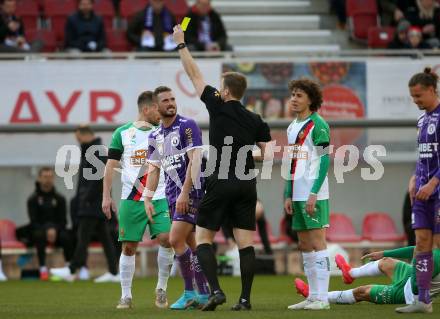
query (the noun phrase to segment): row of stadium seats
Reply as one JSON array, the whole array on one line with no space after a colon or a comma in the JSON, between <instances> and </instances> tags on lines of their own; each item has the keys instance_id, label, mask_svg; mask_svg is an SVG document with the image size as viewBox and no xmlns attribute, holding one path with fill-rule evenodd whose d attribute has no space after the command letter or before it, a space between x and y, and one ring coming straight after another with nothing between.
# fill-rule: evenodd
<instances>
[{"instance_id":1,"label":"row of stadium seats","mask_svg":"<svg viewBox=\"0 0 440 319\"><path fill-rule=\"evenodd\" d=\"M387 213L379 212L370 212L365 215L362 225L362 234L361 236L356 233L353 223L350 217L342 213L332 213L330 216L330 227L327 232L327 239L329 242L342 243L357 243L365 240L375 242L400 242L405 240L405 236L397 232L396 226L393 220ZM18 241L15 234L16 226L14 222L10 220L5 219L0 221L0 236L2 248L21 249L26 248L23 243ZM269 241L274 244L283 242L289 244L293 241L286 235L286 220L283 218L280 222L279 229L280 233L279 238L273 235L271 226L267 222ZM157 245L156 240L150 240L148 236L145 236L141 246L150 247ZM226 242L222 233L218 232L215 237L215 242L219 244L225 244ZM261 241L257 231L254 238L254 244L260 244ZM100 243L92 243L91 247L100 247Z\"/></svg>"},{"instance_id":2,"label":"row of stadium seats","mask_svg":"<svg viewBox=\"0 0 440 319\"><path fill-rule=\"evenodd\" d=\"M37 39L41 39L44 43L43 52L52 52L62 43L64 36L65 24L68 16L74 13L77 9L77 0L18 0L16 13L22 20L25 26L26 34L26 38L31 42ZM123 28L119 30L115 27L117 15L111 0L94 0L94 11L103 18L106 32L107 47L113 51L128 51L132 49L126 39L126 35L124 29L131 17L146 7L148 0L121 0L119 8L119 14L120 24ZM185 0L165 0L165 4L170 11L175 15L178 22L185 16L189 8ZM44 19L46 28L42 28Z\"/></svg>"}]
</instances>

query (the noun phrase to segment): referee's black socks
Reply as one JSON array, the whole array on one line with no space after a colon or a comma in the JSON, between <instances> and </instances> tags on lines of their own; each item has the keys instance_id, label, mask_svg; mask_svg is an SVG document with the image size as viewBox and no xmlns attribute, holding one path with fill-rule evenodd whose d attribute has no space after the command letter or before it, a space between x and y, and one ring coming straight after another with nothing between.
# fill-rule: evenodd
<instances>
[{"instance_id":1,"label":"referee's black socks","mask_svg":"<svg viewBox=\"0 0 440 319\"><path fill-rule=\"evenodd\" d=\"M212 294L217 291L221 291L218 280L217 275L217 262L216 257L211 244L204 243L206 244L201 244L197 246L196 252L198 259L200 265L201 265L203 272L209 283Z\"/></svg>"},{"instance_id":2,"label":"referee's black socks","mask_svg":"<svg viewBox=\"0 0 440 319\"><path fill-rule=\"evenodd\" d=\"M240 302L244 303L246 302L250 303L250 295L254 276L255 268L255 251L253 246L250 246L239 250L240 262L241 278L242 286L242 290L240 298Z\"/></svg>"}]
</instances>

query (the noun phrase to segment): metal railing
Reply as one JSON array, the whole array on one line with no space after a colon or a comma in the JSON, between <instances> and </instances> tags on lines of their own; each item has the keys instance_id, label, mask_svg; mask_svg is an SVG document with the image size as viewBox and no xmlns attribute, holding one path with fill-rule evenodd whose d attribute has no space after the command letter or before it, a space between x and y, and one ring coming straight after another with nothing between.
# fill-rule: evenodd
<instances>
[{"instance_id":1,"label":"metal railing","mask_svg":"<svg viewBox=\"0 0 440 319\"><path fill-rule=\"evenodd\" d=\"M397 57L413 59L415 58L420 59L427 57L440 57L440 50L433 49L425 50L400 50L378 49L366 49L362 50L345 50L335 51L331 50L327 51L292 51L288 52L275 50L271 51L235 52L192 52L193 56L197 58L239 59L261 59L302 57L307 58L344 58L391 57ZM179 57L178 52L112 52L90 53L76 53L59 52L55 53L0 53L0 61L15 60L61 60L92 59L175 59Z\"/></svg>"}]
</instances>

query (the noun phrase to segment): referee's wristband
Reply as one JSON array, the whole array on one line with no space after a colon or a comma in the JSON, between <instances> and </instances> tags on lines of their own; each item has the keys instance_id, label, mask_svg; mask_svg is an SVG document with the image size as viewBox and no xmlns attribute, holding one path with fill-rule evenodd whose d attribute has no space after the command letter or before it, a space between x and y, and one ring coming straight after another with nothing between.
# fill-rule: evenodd
<instances>
[{"instance_id":1,"label":"referee's wristband","mask_svg":"<svg viewBox=\"0 0 440 319\"><path fill-rule=\"evenodd\" d=\"M177 45L176 49L179 50L180 50L186 47L186 44L185 43L181 43Z\"/></svg>"}]
</instances>

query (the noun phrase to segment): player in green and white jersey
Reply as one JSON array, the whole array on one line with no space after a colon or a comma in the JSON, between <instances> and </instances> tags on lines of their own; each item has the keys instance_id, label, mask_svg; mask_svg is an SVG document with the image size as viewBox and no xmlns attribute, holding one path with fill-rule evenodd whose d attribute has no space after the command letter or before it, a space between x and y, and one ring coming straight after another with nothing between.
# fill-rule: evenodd
<instances>
[{"instance_id":1,"label":"player in green and white jersey","mask_svg":"<svg viewBox=\"0 0 440 319\"><path fill-rule=\"evenodd\" d=\"M297 115L296 119L289 125L287 132L289 147L289 155L291 159L290 178L286 180L285 203L286 213L293 214L292 227L298 234L299 243L298 247L302 253L304 268L310 288L310 295L305 301L288 307L288 309L295 310L303 309L312 310L322 310L330 308L328 300L329 272L329 256L326 244L326 229L329 225L329 206L328 202L329 196L327 175L329 164L328 150L330 139L329 126L317 112L322 103L322 93L318 84L309 79L303 78L289 82L289 89L291 93L290 106Z\"/></svg>"},{"instance_id":2,"label":"player in green and white jersey","mask_svg":"<svg viewBox=\"0 0 440 319\"><path fill-rule=\"evenodd\" d=\"M132 296L131 291L132 281L135 270L135 256L138 244L142 241L146 227L148 226L151 239L157 238L160 244L158 254L158 281L156 289L156 306L160 308L168 307L166 291L170 268L173 262L174 252L169 243L169 234L171 223L168 205L165 194L164 172L161 172L159 185L153 197L153 204L155 209L154 222L150 222L144 208L144 191L147 180L147 168L146 164L149 136L160 122L160 118L157 108L157 104L153 102L153 95L152 91L145 91L138 98L138 117L136 122L132 122L122 126L114 131L109 149L104 178L103 197L102 208L107 217L111 219L111 209L116 210L111 195L111 188L114 170L121 165L122 194L118 212L119 220L119 239L122 243L122 251L120 259L120 272L122 293L121 300L116 308L121 309L132 308Z\"/></svg>"}]
</instances>

